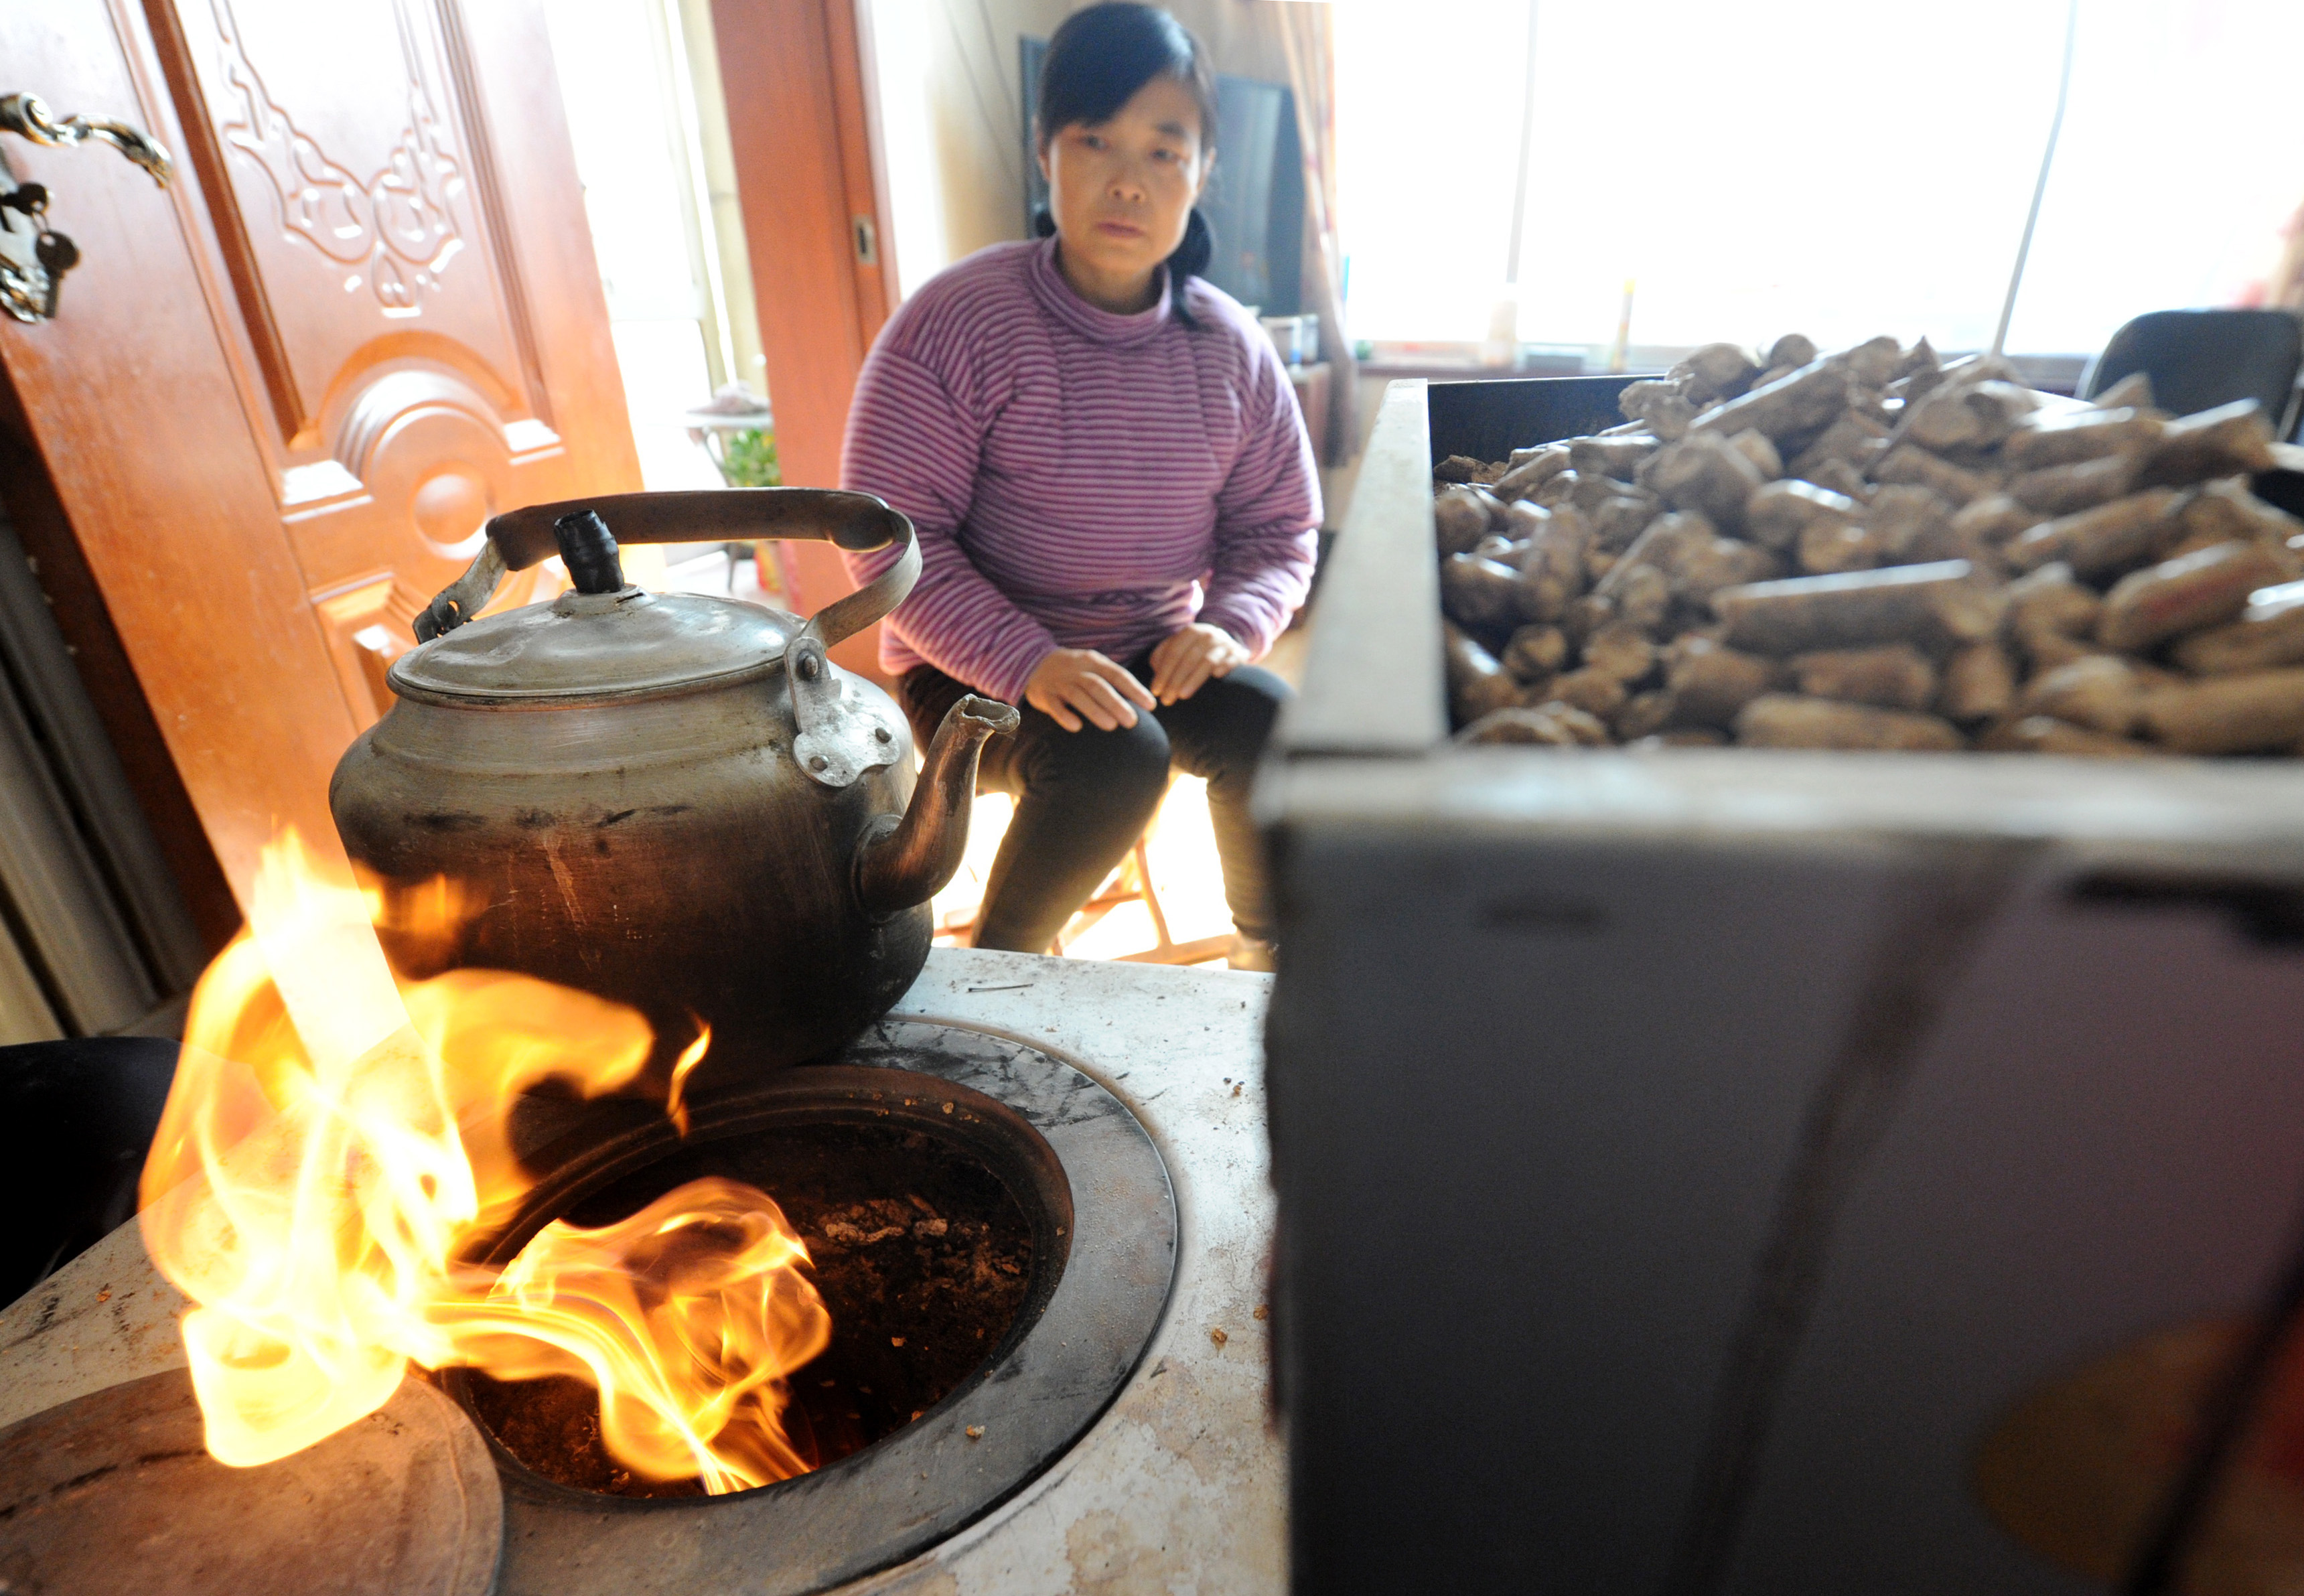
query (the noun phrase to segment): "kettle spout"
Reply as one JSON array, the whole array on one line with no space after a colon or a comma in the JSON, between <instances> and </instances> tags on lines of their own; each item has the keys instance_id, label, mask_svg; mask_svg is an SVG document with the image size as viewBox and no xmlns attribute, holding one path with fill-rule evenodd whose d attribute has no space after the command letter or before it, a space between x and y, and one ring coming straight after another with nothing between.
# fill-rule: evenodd
<instances>
[{"instance_id":1,"label":"kettle spout","mask_svg":"<svg viewBox=\"0 0 2304 1596\"><path fill-rule=\"evenodd\" d=\"M946 713L926 755L921 774L906 812L896 827L868 832L856 856L855 879L860 899L868 914L882 918L925 902L948 883L961 864L966 845L978 766L984 741L994 734L1012 734L1021 723L1018 711L1008 705L971 694L960 699Z\"/></svg>"}]
</instances>

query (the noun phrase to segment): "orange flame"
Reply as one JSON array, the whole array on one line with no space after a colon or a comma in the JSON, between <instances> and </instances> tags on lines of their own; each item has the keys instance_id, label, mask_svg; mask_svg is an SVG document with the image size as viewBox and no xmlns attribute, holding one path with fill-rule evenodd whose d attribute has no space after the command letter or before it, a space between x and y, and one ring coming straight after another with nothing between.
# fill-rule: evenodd
<instances>
[{"instance_id":1,"label":"orange flame","mask_svg":"<svg viewBox=\"0 0 2304 1596\"><path fill-rule=\"evenodd\" d=\"M225 1464L253 1466L302 1449L384 1405L412 1361L430 1369L466 1363L508 1380L574 1373L601 1389L603 1440L633 1473L658 1481L699 1476L712 1492L747 1489L807 1470L783 1432L784 1377L825 1348L830 1319L800 1266L806 1248L766 1193L724 1179L692 1181L620 1223L595 1232L550 1224L501 1272L458 1262L459 1247L509 1218L529 1183L512 1155L505 1116L520 1091L555 1076L591 1097L631 1082L654 1044L649 1026L630 1008L523 976L464 970L402 987L374 934L381 901L356 887L342 854L316 855L291 831L264 851L246 931L213 963L194 993L176 1079L142 1177L142 1234L156 1265L195 1302L182 1329L210 1452ZM429 896L423 930L452 928L461 908L445 884ZM676 1090L709 1044L707 1031L682 1055L671 1108L686 1128Z\"/></svg>"},{"instance_id":2,"label":"orange flame","mask_svg":"<svg viewBox=\"0 0 2304 1596\"><path fill-rule=\"evenodd\" d=\"M666 1114L684 1138L690 1128L689 1111L682 1097L687 1078L707 1052L711 1039L710 1027L699 1021L699 1035L677 1058L673 1069L666 1103Z\"/></svg>"}]
</instances>

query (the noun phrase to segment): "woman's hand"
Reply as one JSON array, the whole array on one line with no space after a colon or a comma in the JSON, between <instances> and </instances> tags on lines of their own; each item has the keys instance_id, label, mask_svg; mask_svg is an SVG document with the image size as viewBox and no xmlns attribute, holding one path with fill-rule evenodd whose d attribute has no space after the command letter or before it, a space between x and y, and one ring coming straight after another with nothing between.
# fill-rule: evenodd
<instances>
[{"instance_id":1,"label":"woman's hand","mask_svg":"<svg viewBox=\"0 0 2304 1596\"><path fill-rule=\"evenodd\" d=\"M1235 667L1250 662L1249 651L1228 632L1214 625L1195 623L1178 631L1156 646L1149 658L1154 670L1151 691L1162 703L1174 703L1190 698L1209 679L1226 675Z\"/></svg>"},{"instance_id":2,"label":"woman's hand","mask_svg":"<svg viewBox=\"0 0 2304 1596\"><path fill-rule=\"evenodd\" d=\"M1030 675L1023 694L1029 704L1053 717L1068 733L1081 730L1083 719L1106 731L1135 726L1138 708L1148 710L1155 707L1155 698L1123 667L1096 649L1058 649L1047 655Z\"/></svg>"}]
</instances>

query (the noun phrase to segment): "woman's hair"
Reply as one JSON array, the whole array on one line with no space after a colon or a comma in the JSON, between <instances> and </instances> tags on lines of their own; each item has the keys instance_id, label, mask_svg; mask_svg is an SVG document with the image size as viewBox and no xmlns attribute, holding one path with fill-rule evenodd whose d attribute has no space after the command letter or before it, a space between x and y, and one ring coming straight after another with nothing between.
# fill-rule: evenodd
<instances>
[{"instance_id":1,"label":"woman's hair","mask_svg":"<svg viewBox=\"0 0 2304 1596\"><path fill-rule=\"evenodd\" d=\"M1128 0L1105 0L1072 14L1054 33L1042 64L1036 91L1036 140L1042 150L1059 131L1076 124L1096 125L1112 118L1147 84L1163 76L1183 85L1191 95L1199 115L1201 149L1214 151L1217 127L1214 78L1198 39L1164 9ZM1173 311L1187 327L1195 326L1184 299L1185 278L1205 273L1213 257L1213 234L1197 205L1191 209L1183 240L1165 261ZM1056 231L1053 217L1045 208L1035 216L1035 231L1043 237Z\"/></svg>"}]
</instances>

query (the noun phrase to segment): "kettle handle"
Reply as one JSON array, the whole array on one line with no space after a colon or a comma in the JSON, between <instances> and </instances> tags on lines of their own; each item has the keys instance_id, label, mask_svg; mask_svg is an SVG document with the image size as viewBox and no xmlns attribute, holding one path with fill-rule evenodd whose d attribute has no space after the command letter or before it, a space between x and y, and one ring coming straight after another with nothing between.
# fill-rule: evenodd
<instances>
[{"instance_id":1,"label":"kettle handle","mask_svg":"<svg viewBox=\"0 0 2304 1596\"><path fill-rule=\"evenodd\" d=\"M920 555L910 519L877 497L862 492L803 488L765 488L606 495L523 507L492 517L486 524L487 542L470 567L414 618L417 641L426 642L466 623L483 608L506 573L532 567L558 552L554 523L561 517L586 509L598 513L620 545L767 539L825 540L845 551L865 553L901 545L902 553L896 563L868 584L822 608L806 628L826 645L837 643L885 616L909 594L920 572Z\"/></svg>"}]
</instances>

